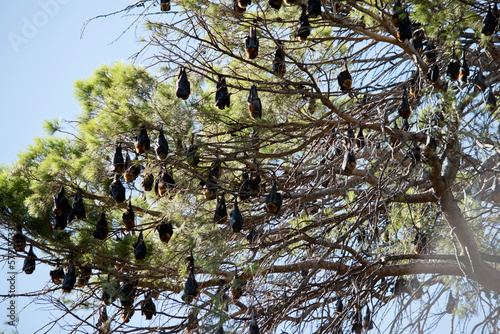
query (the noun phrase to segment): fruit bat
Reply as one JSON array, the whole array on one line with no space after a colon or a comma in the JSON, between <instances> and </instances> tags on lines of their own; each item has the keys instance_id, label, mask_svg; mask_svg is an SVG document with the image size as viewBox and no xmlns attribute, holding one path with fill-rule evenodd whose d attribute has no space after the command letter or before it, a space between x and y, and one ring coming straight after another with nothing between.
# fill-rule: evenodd
<instances>
[{"instance_id":1,"label":"fruit bat","mask_svg":"<svg viewBox=\"0 0 500 334\"><path fill-rule=\"evenodd\" d=\"M23 267L23 271L27 274L29 275L33 273L36 267L36 262L37 256L34 254L33 249L33 245L30 245L30 248L27 256L24 261Z\"/></svg>"},{"instance_id":2,"label":"fruit bat","mask_svg":"<svg viewBox=\"0 0 500 334\"><path fill-rule=\"evenodd\" d=\"M389 143L390 147L394 148L399 144L399 140L397 138L395 133L393 136L391 136ZM396 122L394 122L393 129L395 130L399 130L399 129Z\"/></svg>"},{"instance_id":3,"label":"fruit bat","mask_svg":"<svg viewBox=\"0 0 500 334\"><path fill-rule=\"evenodd\" d=\"M63 268L60 265L53 270L50 271L49 274L53 283L54 284L58 285L62 283L62 279L64 279L65 275Z\"/></svg>"},{"instance_id":4,"label":"fruit bat","mask_svg":"<svg viewBox=\"0 0 500 334\"><path fill-rule=\"evenodd\" d=\"M398 110L398 114L404 119L408 120L411 114L411 112L407 96L406 86L403 91L402 100L399 106Z\"/></svg>"},{"instance_id":5,"label":"fruit bat","mask_svg":"<svg viewBox=\"0 0 500 334\"><path fill-rule=\"evenodd\" d=\"M257 170L255 171L250 171L248 175L250 176L248 184L251 197L252 196L256 196L260 193L261 193L263 189L261 187L261 178L259 168L257 164Z\"/></svg>"},{"instance_id":6,"label":"fruit bat","mask_svg":"<svg viewBox=\"0 0 500 334\"><path fill-rule=\"evenodd\" d=\"M459 78L463 83L467 82L467 79L470 73L469 67L466 61L466 57L465 50L464 48L462 55L462 58L460 63Z\"/></svg>"},{"instance_id":7,"label":"fruit bat","mask_svg":"<svg viewBox=\"0 0 500 334\"><path fill-rule=\"evenodd\" d=\"M246 38L245 43L245 48L247 56L247 58L251 59L255 59L257 57L258 53L259 45L259 41L256 34L256 28L253 24L250 27L250 32L248 37Z\"/></svg>"},{"instance_id":8,"label":"fruit bat","mask_svg":"<svg viewBox=\"0 0 500 334\"><path fill-rule=\"evenodd\" d=\"M157 195L162 196L166 194L169 189L174 189L175 187L175 181L172 176L167 170L163 169L162 169L159 174L158 179L156 183L155 189L155 191L157 186Z\"/></svg>"},{"instance_id":9,"label":"fruit bat","mask_svg":"<svg viewBox=\"0 0 500 334\"><path fill-rule=\"evenodd\" d=\"M116 146L115 151L115 153L113 159L113 167L112 172L122 175L125 170L125 165L121 146Z\"/></svg>"},{"instance_id":10,"label":"fruit bat","mask_svg":"<svg viewBox=\"0 0 500 334\"><path fill-rule=\"evenodd\" d=\"M141 167L138 163L138 158L136 155L133 162L132 162L124 173L124 177L126 182L128 183L132 182L139 176L141 171Z\"/></svg>"},{"instance_id":11,"label":"fruit bat","mask_svg":"<svg viewBox=\"0 0 500 334\"><path fill-rule=\"evenodd\" d=\"M395 28L399 27L401 23L400 18L403 14L404 13L402 5L400 0L397 0L394 5L393 8L393 13L391 19L391 23Z\"/></svg>"},{"instance_id":12,"label":"fruit bat","mask_svg":"<svg viewBox=\"0 0 500 334\"><path fill-rule=\"evenodd\" d=\"M162 220L160 224L157 228L158 234L159 232L159 237L162 242L168 243L173 234L173 226L171 223L167 222L164 220Z\"/></svg>"},{"instance_id":13,"label":"fruit bat","mask_svg":"<svg viewBox=\"0 0 500 334\"><path fill-rule=\"evenodd\" d=\"M247 101L248 105L248 109L250 114L251 119L261 118L262 116L262 107L260 97L259 99L257 88L255 84L253 84L250 89Z\"/></svg>"},{"instance_id":14,"label":"fruit bat","mask_svg":"<svg viewBox=\"0 0 500 334\"><path fill-rule=\"evenodd\" d=\"M363 149L365 146L365 138L363 132L363 128L362 130L361 126L358 132L357 136L355 140L355 144L358 149Z\"/></svg>"},{"instance_id":15,"label":"fruit bat","mask_svg":"<svg viewBox=\"0 0 500 334\"><path fill-rule=\"evenodd\" d=\"M428 159L430 159L435 153L437 146L435 139L430 136L427 136L426 144L424 150L424 156Z\"/></svg>"},{"instance_id":16,"label":"fruit bat","mask_svg":"<svg viewBox=\"0 0 500 334\"><path fill-rule=\"evenodd\" d=\"M108 278L106 283L103 284L102 289L102 300L104 305L108 306L112 304L116 299L118 295L118 293L120 286L115 283L110 282L110 277L111 277L108 273Z\"/></svg>"},{"instance_id":17,"label":"fruit bat","mask_svg":"<svg viewBox=\"0 0 500 334\"><path fill-rule=\"evenodd\" d=\"M271 189L270 193L266 196L265 200L266 206L268 213L277 215L279 212L282 205L282 196L277 190L276 180L273 180L272 188Z\"/></svg>"},{"instance_id":18,"label":"fruit bat","mask_svg":"<svg viewBox=\"0 0 500 334\"><path fill-rule=\"evenodd\" d=\"M400 21L401 23L399 27L397 27L397 39L401 42L403 42L412 38L412 24L408 14L405 10L404 14L404 18Z\"/></svg>"},{"instance_id":19,"label":"fruit bat","mask_svg":"<svg viewBox=\"0 0 500 334\"><path fill-rule=\"evenodd\" d=\"M198 150L198 146L194 143L194 139L192 139L191 142L191 144L187 151L187 161L189 165L195 167L199 164L200 158L200 154Z\"/></svg>"},{"instance_id":20,"label":"fruit bat","mask_svg":"<svg viewBox=\"0 0 500 334\"><path fill-rule=\"evenodd\" d=\"M315 18L322 14L321 1L319 0L308 0L308 16L312 18Z\"/></svg>"},{"instance_id":21,"label":"fruit bat","mask_svg":"<svg viewBox=\"0 0 500 334\"><path fill-rule=\"evenodd\" d=\"M188 304L190 304L194 298L198 296L198 284L196 280L193 267L189 268L189 274L184 287L184 293L182 297L183 300Z\"/></svg>"},{"instance_id":22,"label":"fruit bat","mask_svg":"<svg viewBox=\"0 0 500 334\"><path fill-rule=\"evenodd\" d=\"M231 296L234 300L238 300L243 294L245 286L246 288L247 282L248 281L241 281L237 275L232 282L231 292Z\"/></svg>"},{"instance_id":23,"label":"fruit bat","mask_svg":"<svg viewBox=\"0 0 500 334\"><path fill-rule=\"evenodd\" d=\"M53 196L54 202L54 206L53 210L54 214L59 215L63 214L68 207L70 207L68 199L65 196L65 191L63 186L61 186L60 190L57 194Z\"/></svg>"},{"instance_id":24,"label":"fruit bat","mask_svg":"<svg viewBox=\"0 0 500 334\"><path fill-rule=\"evenodd\" d=\"M225 109L230 107L230 95L227 87L225 78L221 76L219 76L218 83L217 81L216 88L217 90L215 96L215 104L218 109L221 110Z\"/></svg>"},{"instance_id":25,"label":"fruit bat","mask_svg":"<svg viewBox=\"0 0 500 334\"><path fill-rule=\"evenodd\" d=\"M393 294L396 296L400 295L404 293L410 293L410 292L407 285L407 281L403 278L399 277L396 281L392 290Z\"/></svg>"},{"instance_id":26,"label":"fruit bat","mask_svg":"<svg viewBox=\"0 0 500 334\"><path fill-rule=\"evenodd\" d=\"M214 219L214 223L225 224L227 221L227 211L224 194L221 195L221 196L217 198L217 203L215 211Z\"/></svg>"},{"instance_id":27,"label":"fruit bat","mask_svg":"<svg viewBox=\"0 0 500 334\"><path fill-rule=\"evenodd\" d=\"M436 50L432 42L429 42L425 50L425 55L426 61L430 64L432 64L436 62L437 58Z\"/></svg>"},{"instance_id":28,"label":"fruit bat","mask_svg":"<svg viewBox=\"0 0 500 334\"><path fill-rule=\"evenodd\" d=\"M493 110L496 108L497 100L493 93L493 91L491 87L490 86L490 90L486 100L486 105L488 109Z\"/></svg>"},{"instance_id":29,"label":"fruit bat","mask_svg":"<svg viewBox=\"0 0 500 334\"><path fill-rule=\"evenodd\" d=\"M279 10L281 8L282 4L282 0L269 0L269 6L274 9L277 10Z\"/></svg>"},{"instance_id":30,"label":"fruit bat","mask_svg":"<svg viewBox=\"0 0 500 334\"><path fill-rule=\"evenodd\" d=\"M16 233L13 235L12 240L14 248L16 252L22 252L25 250L26 244L26 238L22 233L21 228L22 230L22 226L18 224Z\"/></svg>"},{"instance_id":31,"label":"fruit bat","mask_svg":"<svg viewBox=\"0 0 500 334\"><path fill-rule=\"evenodd\" d=\"M217 195L217 186L215 182L207 181L201 181L200 184L203 188L203 194L205 199L208 200L212 200L216 199Z\"/></svg>"},{"instance_id":32,"label":"fruit bat","mask_svg":"<svg viewBox=\"0 0 500 334\"><path fill-rule=\"evenodd\" d=\"M300 41L306 41L308 37L311 33L311 27L308 19L307 10L307 6L303 5L302 6L302 12L300 17L299 18L298 25L296 33Z\"/></svg>"},{"instance_id":33,"label":"fruit bat","mask_svg":"<svg viewBox=\"0 0 500 334\"><path fill-rule=\"evenodd\" d=\"M161 0L160 3L161 7L161 11L169 11L171 8L170 0Z\"/></svg>"},{"instance_id":34,"label":"fruit bat","mask_svg":"<svg viewBox=\"0 0 500 334\"><path fill-rule=\"evenodd\" d=\"M343 309L343 304L341 299L338 299L337 303L336 304L336 312L338 313L342 313Z\"/></svg>"},{"instance_id":35,"label":"fruit bat","mask_svg":"<svg viewBox=\"0 0 500 334\"><path fill-rule=\"evenodd\" d=\"M436 83L438 81L439 77L439 68L437 64L432 64L434 65L430 68L428 74L427 72L427 76L428 80L432 83Z\"/></svg>"},{"instance_id":36,"label":"fruit bat","mask_svg":"<svg viewBox=\"0 0 500 334\"><path fill-rule=\"evenodd\" d=\"M158 138L156 139L154 147L155 151L157 160L164 160L167 158L169 151L168 142L165 137L162 129L160 129Z\"/></svg>"},{"instance_id":37,"label":"fruit bat","mask_svg":"<svg viewBox=\"0 0 500 334\"><path fill-rule=\"evenodd\" d=\"M412 44L415 50L420 53L421 52L423 51L423 45L424 35L423 30L417 30L413 32L413 37Z\"/></svg>"},{"instance_id":38,"label":"fruit bat","mask_svg":"<svg viewBox=\"0 0 500 334\"><path fill-rule=\"evenodd\" d=\"M498 24L498 18L493 15L492 10L491 4L490 3L487 14L484 19L483 22L483 26L481 31L484 35L489 36L493 35L494 32Z\"/></svg>"},{"instance_id":39,"label":"fruit bat","mask_svg":"<svg viewBox=\"0 0 500 334\"><path fill-rule=\"evenodd\" d=\"M122 315L122 320L125 324L129 322L134 313L134 309L133 308L135 296L138 284L138 280L131 281L124 277L124 281L119 291L119 296L122 308L123 308Z\"/></svg>"},{"instance_id":40,"label":"fruit bat","mask_svg":"<svg viewBox=\"0 0 500 334\"><path fill-rule=\"evenodd\" d=\"M245 12L246 11L246 7L242 7L239 5L239 1L237 0L233 0L233 8L235 12L240 13L240 14Z\"/></svg>"},{"instance_id":41,"label":"fruit bat","mask_svg":"<svg viewBox=\"0 0 500 334\"><path fill-rule=\"evenodd\" d=\"M255 317L255 313L253 310L252 315L249 328L249 334L260 334L260 330L257 322Z\"/></svg>"},{"instance_id":42,"label":"fruit bat","mask_svg":"<svg viewBox=\"0 0 500 334\"><path fill-rule=\"evenodd\" d=\"M272 68L273 72L274 73L279 76L283 77L286 73L285 57L284 53L280 44L279 43L276 47L273 62Z\"/></svg>"},{"instance_id":43,"label":"fruit bat","mask_svg":"<svg viewBox=\"0 0 500 334\"><path fill-rule=\"evenodd\" d=\"M453 295L451 291L450 292L447 303L446 308L446 313L451 314L452 314L457 304L457 300L456 299Z\"/></svg>"},{"instance_id":44,"label":"fruit bat","mask_svg":"<svg viewBox=\"0 0 500 334\"><path fill-rule=\"evenodd\" d=\"M149 295L147 295L141 305L141 314L145 316L147 320L151 320L153 316L157 315L156 314L156 308L151 296Z\"/></svg>"},{"instance_id":45,"label":"fruit bat","mask_svg":"<svg viewBox=\"0 0 500 334\"><path fill-rule=\"evenodd\" d=\"M428 252L426 251L427 245L427 237L423 234L419 232L418 231L415 235L413 242L412 242L414 246L414 250L415 254L425 254Z\"/></svg>"},{"instance_id":46,"label":"fruit bat","mask_svg":"<svg viewBox=\"0 0 500 334\"><path fill-rule=\"evenodd\" d=\"M337 78L339 87L340 87L341 91L351 90L352 86L352 78L347 67L347 62L344 61L340 72Z\"/></svg>"},{"instance_id":47,"label":"fruit bat","mask_svg":"<svg viewBox=\"0 0 500 334\"><path fill-rule=\"evenodd\" d=\"M478 71L475 77L474 78L474 84L478 86L483 92L485 91L487 87L485 81L485 77L481 69L478 69Z\"/></svg>"},{"instance_id":48,"label":"fruit bat","mask_svg":"<svg viewBox=\"0 0 500 334\"><path fill-rule=\"evenodd\" d=\"M410 95L415 98L417 96L418 90L418 86L419 72L416 72L414 71L412 78L410 82Z\"/></svg>"},{"instance_id":49,"label":"fruit bat","mask_svg":"<svg viewBox=\"0 0 500 334\"><path fill-rule=\"evenodd\" d=\"M494 204L495 202L495 205L500 206L500 178L498 175L496 176L491 189L491 197Z\"/></svg>"},{"instance_id":50,"label":"fruit bat","mask_svg":"<svg viewBox=\"0 0 500 334\"><path fill-rule=\"evenodd\" d=\"M213 180L220 179L222 175L222 168L221 161L217 160L212 163L209 169L209 180Z\"/></svg>"},{"instance_id":51,"label":"fruit bat","mask_svg":"<svg viewBox=\"0 0 500 334\"><path fill-rule=\"evenodd\" d=\"M85 219L86 217L86 210L85 205L83 201L83 197L81 192L78 192L76 195L72 206L74 218L77 219Z\"/></svg>"},{"instance_id":52,"label":"fruit bat","mask_svg":"<svg viewBox=\"0 0 500 334\"><path fill-rule=\"evenodd\" d=\"M153 174L149 173L145 175L142 182L143 189L146 191L151 191L153 187L155 179L154 178Z\"/></svg>"},{"instance_id":53,"label":"fruit bat","mask_svg":"<svg viewBox=\"0 0 500 334\"><path fill-rule=\"evenodd\" d=\"M146 128L143 125L140 130L139 135L137 135L134 141L135 148L136 150L136 154L141 154L149 150L150 150L150 140L148 136Z\"/></svg>"},{"instance_id":54,"label":"fruit bat","mask_svg":"<svg viewBox=\"0 0 500 334\"><path fill-rule=\"evenodd\" d=\"M309 273L309 270L303 269L305 270L301 270L301 276L304 278L306 278Z\"/></svg>"},{"instance_id":55,"label":"fruit bat","mask_svg":"<svg viewBox=\"0 0 500 334\"><path fill-rule=\"evenodd\" d=\"M361 319L361 314L359 310L359 308L354 315L352 319L352 323L351 332L353 332L356 334L361 334L363 329L363 327Z\"/></svg>"},{"instance_id":56,"label":"fruit bat","mask_svg":"<svg viewBox=\"0 0 500 334\"><path fill-rule=\"evenodd\" d=\"M135 260L137 261L144 260L146 256L147 250L147 248L143 238L143 232L141 231L137 240L133 245L134 251L133 250Z\"/></svg>"},{"instance_id":57,"label":"fruit bat","mask_svg":"<svg viewBox=\"0 0 500 334\"><path fill-rule=\"evenodd\" d=\"M135 225L135 214L132 207L131 202L131 200L130 199L126 210L122 215L122 220L127 231L128 229L129 231L133 229Z\"/></svg>"},{"instance_id":58,"label":"fruit bat","mask_svg":"<svg viewBox=\"0 0 500 334\"><path fill-rule=\"evenodd\" d=\"M454 53L453 56L448 65L447 68L446 74L448 75L451 81L454 81L458 80L459 76L460 68L460 63L456 57L456 56Z\"/></svg>"},{"instance_id":59,"label":"fruit bat","mask_svg":"<svg viewBox=\"0 0 500 334\"><path fill-rule=\"evenodd\" d=\"M92 274L92 267L88 265L84 265L84 266L80 268L80 273L78 277L77 286L79 287L83 287L88 284Z\"/></svg>"},{"instance_id":60,"label":"fruit bat","mask_svg":"<svg viewBox=\"0 0 500 334\"><path fill-rule=\"evenodd\" d=\"M117 202L115 203L122 203L124 202L126 198L125 193L125 189L120 180L120 176L119 174L115 174L114 179L110 186L110 194L112 198Z\"/></svg>"},{"instance_id":61,"label":"fruit bat","mask_svg":"<svg viewBox=\"0 0 500 334\"><path fill-rule=\"evenodd\" d=\"M97 220L96 228L93 233L93 236L97 239L101 240L105 240L109 234L109 230L107 221L105 216L105 212L102 212L98 221Z\"/></svg>"},{"instance_id":62,"label":"fruit bat","mask_svg":"<svg viewBox=\"0 0 500 334\"><path fill-rule=\"evenodd\" d=\"M66 209L64 213L60 215L55 216L52 221L53 223L53 229L57 231L62 231L66 228L68 221L68 214L70 214L72 213L72 209L70 208L68 209Z\"/></svg>"},{"instance_id":63,"label":"fruit bat","mask_svg":"<svg viewBox=\"0 0 500 334\"><path fill-rule=\"evenodd\" d=\"M99 334L107 334L111 333L110 324L109 326L108 319L109 319L107 314L106 307L104 306L100 309L98 321L95 326L99 329Z\"/></svg>"},{"instance_id":64,"label":"fruit bat","mask_svg":"<svg viewBox=\"0 0 500 334\"><path fill-rule=\"evenodd\" d=\"M62 291L66 293L70 293L72 290L76 282L77 277L76 276L76 271L75 267L71 262L68 266L68 269L64 278L62 285Z\"/></svg>"},{"instance_id":65,"label":"fruit bat","mask_svg":"<svg viewBox=\"0 0 500 334\"><path fill-rule=\"evenodd\" d=\"M235 197L234 205L234 209L231 212L229 218L229 223L230 227L234 233L238 233L242 230L243 224L243 220L242 216L238 207L237 198Z\"/></svg>"},{"instance_id":66,"label":"fruit bat","mask_svg":"<svg viewBox=\"0 0 500 334\"><path fill-rule=\"evenodd\" d=\"M417 141L415 140L413 145L411 149L409 151L409 156L412 160L414 164L417 164L421 159L421 153L420 148Z\"/></svg>"},{"instance_id":67,"label":"fruit bat","mask_svg":"<svg viewBox=\"0 0 500 334\"><path fill-rule=\"evenodd\" d=\"M251 4L251 0L238 0L238 6L241 8L245 8Z\"/></svg>"},{"instance_id":68,"label":"fruit bat","mask_svg":"<svg viewBox=\"0 0 500 334\"><path fill-rule=\"evenodd\" d=\"M363 328L367 331L373 329L374 325L373 324L371 312L370 308L367 305L366 310L366 312L363 318Z\"/></svg>"},{"instance_id":69,"label":"fruit bat","mask_svg":"<svg viewBox=\"0 0 500 334\"><path fill-rule=\"evenodd\" d=\"M354 154L351 149L349 149L345 151L342 167L342 170L350 174L352 174L356 167L356 159Z\"/></svg>"},{"instance_id":70,"label":"fruit bat","mask_svg":"<svg viewBox=\"0 0 500 334\"><path fill-rule=\"evenodd\" d=\"M311 115L315 113L317 109L316 99L314 97L310 97L308 101L307 106L308 111Z\"/></svg>"},{"instance_id":71,"label":"fruit bat","mask_svg":"<svg viewBox=\"0 0 500 334\"><path fill-rule=\"evenodd\" d=\"M355 138L355 134L353 129L349 123L348 125L347 132L347 136L345 137L344 138L343 144L345 148L349 148L348 149L353 147L353 145Z\"/></svg>"},{"instance_id":72,"label":"fruit bat","mask_svg":"<svg viewBox=\"0 0 500 334\"><path fill-rule=\"evenodd\" d=\"M256 243L259 238L259 233L255 230L254 229L250 231L246 238L248 242L248 243L252 244Z\"/></svg>"},{"instance_id":73,"label":"fruit bat","mask_svg":"<svg viewBox=\"0 0 500 334\"><path fill-rule=\"evenodd\" d=\"M190 92L190 83L187 77L186 69L183 67L181 67L176 85L176 96L181 99L186 100L189 98Z\"/></svg>"},{"instance_id":74,"label":"fruit bat","mask_svg":"<svg viewBox=\"0 0 500 334\"><path fill-rule=\"evenodd\" d=\"M225 334L225 333L222 326L219 326L219 327L215 334Z\"/></svg>"}]
</instances>

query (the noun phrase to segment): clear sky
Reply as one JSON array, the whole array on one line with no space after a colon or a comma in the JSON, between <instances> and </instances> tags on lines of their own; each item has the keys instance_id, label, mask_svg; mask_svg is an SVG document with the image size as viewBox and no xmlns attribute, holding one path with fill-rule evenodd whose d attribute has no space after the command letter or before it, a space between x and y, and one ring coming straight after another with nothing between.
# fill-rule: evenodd
<instances>
[{"instance_id":1,"label":"clear sky","mask_svg":"<svg viewBox=\"0 0 500 334\"><path fill-rule=\"evenodd\" d=\"M142 44L138 41L140 36L145 33L141 26L131 29L122 37L114 42L136 17L121 14L93 21L87 26L84 36L80 39L80 34L83 23L96 15L105 14L119 10L132 1L114 0L99 1L53 0L24 1L12 0L2 0L2 9L0 13L0 73L2 80L0 91L0 138L2 142L0 150L0 164L8 164L14 161L18 153L22 151L32 142L34 137L45 135L42 127L44 120L58 118L69 120L74 119L79 112L79 105L74 98L73 85L75 80L90 76L95 68L103 64L110 64L116 61L130 62L129 58L141 48ZM18 334L33 333L45 323L50 315L40 304L33 304L21 312ZM48 287L49 277L47 266L39 266L32 275L18 274L16 282L18 293L25 292ZM12 327L5 325L8 301L0 302L0 332L15 333ZM0 265L0 294L6 294L7 268ZM17 312L26 306L27 298L17 298ZM22 269L22 261L17 259L17 272ZM54 328L48 333L60 333L59 328ZM61 297L61 292L55 292L55 298ZM147 64L144 57L138 62ZM46 329L39 333L45 333Z\"/></svg>"}]
</instances>

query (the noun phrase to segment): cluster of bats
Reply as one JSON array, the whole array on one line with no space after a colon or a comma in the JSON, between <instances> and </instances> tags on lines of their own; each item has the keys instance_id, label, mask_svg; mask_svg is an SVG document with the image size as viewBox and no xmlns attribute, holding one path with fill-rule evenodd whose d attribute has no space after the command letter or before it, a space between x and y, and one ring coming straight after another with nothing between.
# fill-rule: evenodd
<instances>
[{"instance_id":1,"label":"cluster of bats","mask_svg":"<svg viewBox=\"0 0 500 334\"><path fill-rule=\"evenodd\" d=\"M127 183L134 182L142 171L138 157L151 151L147 129L143 126L134 140L136 158L132 161L128 152L124 158L121 145L116 146L112 164L114 176L109 193L116 203L126 202L126 191L121 181L122 176ZM401 2L397 0L394 5L391 23L396 28L398 41L412 40L415 50L423 53L429 65L428 79L432 84L440 80L436 50L431 41L424 42L424 31L414 29L409 14ZM233 209L228 216L224 193L219 196L217 183L222 175L221 161L216 161L208 168L208 177L200 182L206 200L216 200L214 223L227 224L234 233L240 233L243 228L243 218L238 206L238 197L235 196ZM171 170L167 170L165 162L169 153L169 145L161 128L154 146L155 157L161 165L157 177L150 173L143 176L142 185L145 191L154 191L157 196L164 196L176 186ZM52 226L55 231L63 231L71 221L87 219L82 191L76 192L71 205L65 194L63 186L54 197ZM110 290L103 289L103 307L100 312L98 325L102 333L108 333L106 306L119 297L123 309L122 320L128 322L134 312L133 306L139 281L124 279L121 286ZM87 284L92 274L92 265L81 265L78 277L75 265L70 260L65 273L63 267L58 264L50 273L51 280L65 292L70 293L75 285L82 287ZM241 201L264 192L258 165L255 161L256 169L247 169L242 175L240 187L236 192ZM346 149L341 169L348 173L353 173L356 167L356 159L352 147L363 148L366 142L361 128L356 137L353 129L349 126L344 144ZM308 19L321 16L321 1L309 0L307 5L301 5L301 13L295 35L304 42L311 33L311 26ZM464 47L460 61L454 52L451 60L447 66L446 73L451 81L467 82L470 72ZM188 276L185 282L182 300L189 304L198 296L199 288L195 275L194 257L189 256L186 261ZM271 190L265 197L265 208L269 214L279 215L283 200L282 195L277 189L277 182L273 179ZM216 84L215 105L220 110L230 107L230 96L225 77L220 75ZM356 309L352 324L352 332L361 333L363 329L367 331L373 328L371 312L368 306L363 318L360 309ZM250 88L247 100L249 114L252 119L262 118L262 107L257 88L254 83ZM499 25L499 10L490 4L487 14L483 21L482 33L490 37ZM285 53L282 42L277 42L272 65L272 72L281 77L286 75ZM244 44L248 59L255 59L260 51L256 27L253 23ZM181 67L176 85L176 96L184 100L189 98L191 91L186 69ZM397 114L403 119L401 128L408 131L411 112L407 90L405 86ZM101 212L92 235L98 240L106 240L110 231L105 212ZM414 281L408 282L400 277L393 289L394 295L418 292L419 283ZM337 77L341 91L350 91L354 83L345 61ZM133 246L133 254L136 261L144 260L148 252L142 230ZM161 242L168 243L173 233L172 223L162 219L156 228ZM130 199L122 217L123 224L126 230L133 231L135 227L135 214ZM141 313L150 319L157 313L150 292L141 304ZM27 274L32 274L35 269L37 259L31 244L22 269ZM16 252L25 252L26 239L19 225L12 241ZM426 253L427 242L425 234L417 233L413 242L416 255ZM195 168L200 161L198 147L192 142L186 155L189 164ZM237 300L243 293L247 281L239 282L237 276L230 295ZM479 69L472 82L484 92L487 88L484 75ZM233 0L233 9L238 13L243 13L252 0ZM429 135L423 155L430 157L436 150L436 141ZM187 333L197 328L196 313L192 312L188 318ZM250 334L259 334L260 330L253 311L249 329ZM416 97L418 72L413 77L409 86L409 92L412 97ZM420 149L416 142L408 154L417 163L420 158ZM497 203L500 203L500 183L497 177L492 189ZM497 104L491 88L486 103L494 108ZM283 4L282 0L270 0L269 5L278 11ZM170 0L160 0L161 11L170 11ZM250 242L255 242L258 233L253 229L246 238ZM447 311L457 304L455 298L450 294ZM396 137L391 137L390 145L394 148L399 142ZM338 312L342 312L343 306L340 299L336 307ZM296 0L285 0L285 4L292 5ZM225 333L221 325L216 333Z\"/></svg>"}]
</instances>

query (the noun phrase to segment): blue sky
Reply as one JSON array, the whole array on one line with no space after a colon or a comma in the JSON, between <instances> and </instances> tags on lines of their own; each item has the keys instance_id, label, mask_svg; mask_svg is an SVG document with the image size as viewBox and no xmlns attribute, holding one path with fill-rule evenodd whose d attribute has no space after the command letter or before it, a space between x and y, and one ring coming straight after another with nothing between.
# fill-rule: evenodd
<instances>
[{"instance_id":1,"label":"blue sky","mask_svg":"<svg viewBox=\"0 0 500 334\"><path fill-rule=\"evenodd\" d=\"M3 144L0 150L0 164L8 164L14 162L16 156L32 142L34 137L45 135L42 127L44 120L58 118L69 120L74 119L79 112L79 105L74 98L73 85L75 80L90 76L95 68L103 64L110 64L116 61L130 62L129 58L142 47L138 37L145 33L141 27L132 29L117 41L115 40L134 18L122 14L93 21L87 26L84 37L80 39L80 31L85 20L101 14L105 14L122 9L126 1L118 0L95 1L53 0L26 1L10 0L3 0L0 15L0 73L2 80L0 92L0 136ZM21 311L18 333L33 333L47 322L48 312L44 311L41 305L35 302ZM22 273L16 276L17 291L20 293L48 287L50 267L38 266L34 273L29 276ZM13 328L5 325L7 302L0 302L0 332L5 329L9 333L14 333ZM0 266L0 294L5 294L7 269ZM17 298L17 312L26 306L27 298ZM17 259L17 271L22 269L22 261ZM55 328L48 333L60 333L59 328ZM55 298L61 297L61 292L55 292Z\"/></svg>"}]
</instances>

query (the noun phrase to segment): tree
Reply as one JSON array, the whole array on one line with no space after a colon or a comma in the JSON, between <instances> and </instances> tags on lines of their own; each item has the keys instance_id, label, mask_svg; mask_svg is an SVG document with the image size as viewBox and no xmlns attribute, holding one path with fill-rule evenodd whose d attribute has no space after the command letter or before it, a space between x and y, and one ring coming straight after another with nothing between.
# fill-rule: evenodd
<instances>
[{"instance_id":1,"label":"tree","mask_svg":"<svg viewBox=\"0 0 500 334\"><path fill-rule=\"evenodd\" d=\"M76 95L83 108L72 135L56 136L63 128L56 122L46 123L51 135L35 141L12 167L3 167L0 176L0 218L5 229L17 229L44 257L35 260L78 274L80 287L69 295L69 305L56 304L71 318L78 308L91 308L72 330L175 333L181 330L215 333L222 325L226 332L259 332L324 333L357 332L376 325L374 330L390 333L430 332L444 313L451 313L459 332L498 332L499 250L500 145L496 96L498 92L500 54L498 34L488 32L498 24L496 8L483 1L327 1L254 3L238 0L227 2L186 2L172 6L172 12L158 16L156 1L140 1L126 10L145 5L140 14L151 32L147 44L156 48L152 66L161 69L159 77L140 67L122 64L98 68L90 78L75 83ZM140 328L127 324L136 310L154 318L151 327ZM74 216L78 196L84 199L86 218ZM383 318L396 308L397 313L387 329L381 328ZM480 312L482 320L468 327L473 314ZM76 282L67 273L62 284ZM27 258L26 247L16 255Z\"/></svg>"}]
</instances>

